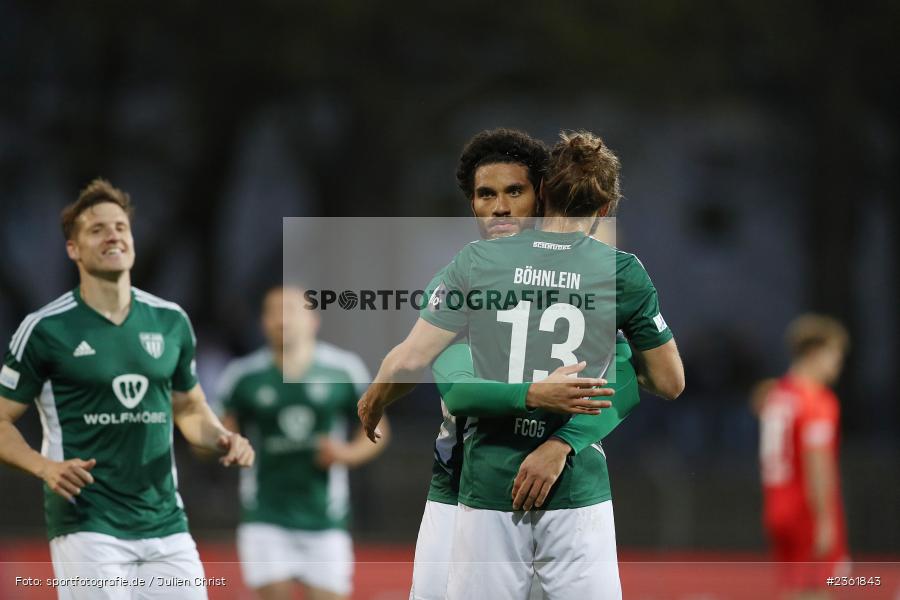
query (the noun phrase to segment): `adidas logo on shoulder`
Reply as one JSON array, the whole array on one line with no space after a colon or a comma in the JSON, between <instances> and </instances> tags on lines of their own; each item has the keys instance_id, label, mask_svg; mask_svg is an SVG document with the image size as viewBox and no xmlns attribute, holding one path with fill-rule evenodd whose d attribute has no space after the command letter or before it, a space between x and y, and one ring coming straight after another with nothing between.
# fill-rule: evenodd
<instances>
[{"instance_id":1,"label":"adidas logo on shoulder","mask_svg":"<svg viewBox=\"0 0 900 600\"><path fill-rule=\"evenodd\" d=\"M73 353L73 357L78 357L95 355L96 351L85 341L83 340L76 348Z\"/></svg>"}]
</instances>

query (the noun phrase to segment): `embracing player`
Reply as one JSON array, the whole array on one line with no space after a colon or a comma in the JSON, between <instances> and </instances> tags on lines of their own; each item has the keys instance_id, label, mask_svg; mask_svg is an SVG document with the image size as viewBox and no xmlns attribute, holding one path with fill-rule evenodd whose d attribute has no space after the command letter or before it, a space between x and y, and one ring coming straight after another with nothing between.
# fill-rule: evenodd
<instances>
[{"instance_id":1,"label":"embracing player","mask_svg":"<svg viewBox=\"0 0 900 600\"><path fill-rule=\"evenodd\" d=\"M513 383L542 379L557 364L576 365L583 357L593 378L606 371L614 358L615 328L622 329L638 351L642 385L666 398L678 397L683 388L683 372L672 335L659 312L656 290L637 258L590 238L599 217L605 216L618 199L618 159L594 135L565 135L555 148L541 189L546 211L540 230L525 230L518 235L469 244L442 273L437 302L430 302L405 341L387 354L375 382L360 401L359 413L367 430L377 435L376 425L385 406L414 387L416 375L466 327L477 374L486 379ZM620 598L608 478L596 476L606 470L602 448L591 446L567 456L560 475L539 511L515 512L514 493L519 466L536 447L553 437L572 419L539 409L524 417L479 418L467 432L447 596L452 600L467 598L526 598L536 569L547 598ZM473 295L481 299L476 306L468 301ZM589 301L597 310L586 310Z\"/></svg>"},{"instance_id":2,"label":"embracing player","mask_svg":"<svg viewBox=\"0 0 900 600\"><path fill-rule=\"evenodd\" d=\"M849 564L845 522L838 468L839 405L837 397L829 388L839 378L848 344L848 334L842 324L827 316L808 314L796 318L788 327L787 340L792 359L788 373L776 382L767 382L759 395L761 469L764 497L764 522L776 561L780 563L780 582L787 596L797 600L828 597L824 582L828 576L847 575Z\"/></svg>"},{"instance_id":3,"label":"embracing player","mask_svg":"<svg viewBox=\"0 0 900 600\"><path fill-rule=\"evenodd\" d=\"M616 426L639 401L635 372L630 362L631 350L623 336L617 344L614 406L589 400L609 392L584 388L597 380L572 378L579 366L561 367L538 386L483 381L475 377L471 351L464 337L442 352L433 365L434 378L442 395L441 407L444 418L434 449L433 475L417 540L411 600L440 600L445 599L463 456L463 436L469 417L525 414L527 409L539 407L568 412L594 414L602 407L607 408L600 419L573 422L569 429L542 444L523 461L517 479L515 507L528 509L541 506L571 448L563 439L569 432L573 445L583 447L598 442ZM550 154L543 143L519 131L502 128L480 132L467 143L461 154L457 171L458 186L469 202L483 239L489 239L519 233L522 228L531 228L541 212L537 192ZM531 598L543 597L537 580L532 587ZM433 281L427 289L435 288L441 282Z\"/></svg>"},{"instance_id":4,"label":"embracing player","mask_svg":"<svg viewBox=\"0 0 900 600\"><path fill-rule=\"evenodd\" d=\"M245 438L224 428L207 404L196 375L194 333L188 317L179 306L131 286L130 273L135 257L131 225L132 206L128 194L97 178L61 213L67 253L79 270L80 285L24 319L12 338L0 374L0 460L43 479L46 523L55 574L57 578L141 578L150 583L156 577L180 578L191 584L177 589L177 598L206 598L202 567L177 488L172 442L174 425L196 447L222 454L222 465L252 466L255 452ZM173 589L151 584L144 588L73 586L58 588L60 599L173 598ZM37 404L43 427L42 453L29 447L14 424L33 400Z\"/></svg>"},{"instance_id":5,"label":"embracing player","mask_svg":"<svg viewBox=\"0 0 900 600\"><path fill-rule=\"evenodd\" d=\"M346 428L355 421L357 400L371 378L359 356L315 339L319 323L314 313L304 308L303 291L295 287L275 287L268 291L263 302L261 320L268 347L232 362L223 374L218 397L225 410L224 425L247 434L258 449L257 466L241 473L241 524L238 529L238 551L245 582L264 600L292 599L296 580L302 584L307 600L335 600L347 597L351 590L353 567L352 541L346 528L349 514L349 488L347 468L367 463L384 450L385 444L372 445L359 426L352 442L346 443ZM386 421L379 426L386 432Z\"/></svg>"}]
</instances>

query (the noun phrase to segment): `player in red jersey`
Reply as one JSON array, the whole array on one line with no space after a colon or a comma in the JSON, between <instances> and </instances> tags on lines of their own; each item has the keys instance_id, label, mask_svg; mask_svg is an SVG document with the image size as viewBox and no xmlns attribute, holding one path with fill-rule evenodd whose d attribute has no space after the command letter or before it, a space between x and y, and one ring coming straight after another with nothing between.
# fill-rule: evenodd
<instances>
[{"instance_id":1,"label":"player in red jersey","mask_svg":"<svg viewBox=\"0 0 900 600\"><path fill-rule=\"evenodd\" d=\"M790 325L786 336L793 360L788 371L781 379L761 384L757 406L760 416L760 455L764 501L764 524L771 542L775 559L781 564L781 581L787 597L797 600L827 597L825 578L842 574L848 566L845 518L841 497L838 468L838 437L840 408L837 397L829 388L839 378L848 344L848 333L839 322L829 317L809 314L798 317Z\"/></svg>"}]
</instances>

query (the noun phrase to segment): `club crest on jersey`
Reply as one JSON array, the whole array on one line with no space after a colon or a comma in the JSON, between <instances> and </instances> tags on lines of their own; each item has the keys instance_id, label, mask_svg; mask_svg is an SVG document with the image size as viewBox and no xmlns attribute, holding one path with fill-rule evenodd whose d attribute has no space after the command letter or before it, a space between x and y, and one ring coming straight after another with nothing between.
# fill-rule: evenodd
<instances>
[{"instance_id":1,"label":"club crest on jersey","mask_svg":"<svg viewBox=\"0 0 900 600\"><path fill-rule=\"evenodd\" d=\"M315 424L315 413L309 407L301 405L295 405L284 408L280 411L277 418L279 426L285 436L294 441L305 441L309 436Z\"/></svg>"},{"instance_id":2,"label":"club crest on jersey","mask_svg":"<svg viewBox=\"0 0 900 600\"><path fill-rule=\"evenodd\" d=\"M319 381L310 381L305 385L307 395L312 402L317 403L323 402L328 398L330 387L327 382Z\"/></svg>"},{"instance_id":3,"label":"club crest on jersey","mask_svg":"<svg viewBox=\"0 0 900 600\"><path fill-rule=\"evenodd\" d=\"M156 359L161 357L165 348L165 343L163 335L159 333L145 333L143 332L138 335L142 346L149 355Z\"/></svg>"},{"instance_id":4,"label":"club crest on jersey","mask_svg":"<svg viewBox=\"0 0 900 600\"><path fill-rule=\"evenodd\" d=\"M149 384L148 378L142 375L134 374L124 374L114 378L112 382L113 391L117 398L125 407L129 409L133 408L139 404L148 390Z\"/></svg>"}]
</instances>

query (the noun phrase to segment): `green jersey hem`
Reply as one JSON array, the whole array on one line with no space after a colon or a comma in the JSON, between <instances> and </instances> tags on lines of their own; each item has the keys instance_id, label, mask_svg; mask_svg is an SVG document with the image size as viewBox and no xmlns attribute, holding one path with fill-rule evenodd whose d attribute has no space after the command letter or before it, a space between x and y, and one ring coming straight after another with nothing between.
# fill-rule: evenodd
<instances>
[{"instance_id":1,"label":"green jersey hem","mask_svg":"<svg viewBox=\"0 0 900 600\"><path fill-rule=\"evenodd\" d=\"M428 501L451 505L458 505L458 495L451 494L430 488L427 497Z\"/></svg>"},{"instance_id":2,"label":"green jersey hem","mask_svg":"<svg viewBox=\"0 0 900 600\"><path fill-rule=\"evenodd\" d=\"M458 478L455 486L453 475L447 472L443 466L439 462L435 461L432 467L432 477L430 481L427 498L426 499L446 504L457 504L458 498Z\"/></svg>"},{"instance_id":3,"label":"green jersey hem","mask_svg":"<svg viewBox=\"0 0 900 600\"><path fill-rule=\"evenodd\" d=\"M176 534L189 532L186 521L167 528L145 532L139 532L131 530L126 530L113 527L100 523L92 522L88 521L74 526L66 526L56 528L47 532L49 541L57 537L77 533L88 532L105 534L119 539L132 540L139 540L165 537Z\"/></svg>"},{"instance_id":4,"label":"green jersey hem","mask_svg":"<svg viewBox=\"0 0 900 600\"><path fill-rule=\"evenodd\" d=\"M644 343L638 343L632 340L632 343L636 349L643 352L657 348L663 345L675 337L671 329L666 329L665 331L651 340L645 340Z\"/></svg>"},{"instance_id":5,"label":"green jersey hem","mask_svg":"<svg viewBox=\"0 0 900 600\"><path fill-rule=\"evenodd\" d=\"M466 506L470 508L508 512L522 512L524 511L512 509L512 501L501 503L496 503L487 501L483 501L472 498L461 492L459 496L458 503ZM551 502L548 507L539 509L540 510L559 510L581 508L594 505L611 500L611 492L606 492L597 496L578 502L567 501L562 505L555 505Z\"/></svg>"}]
</instances>

